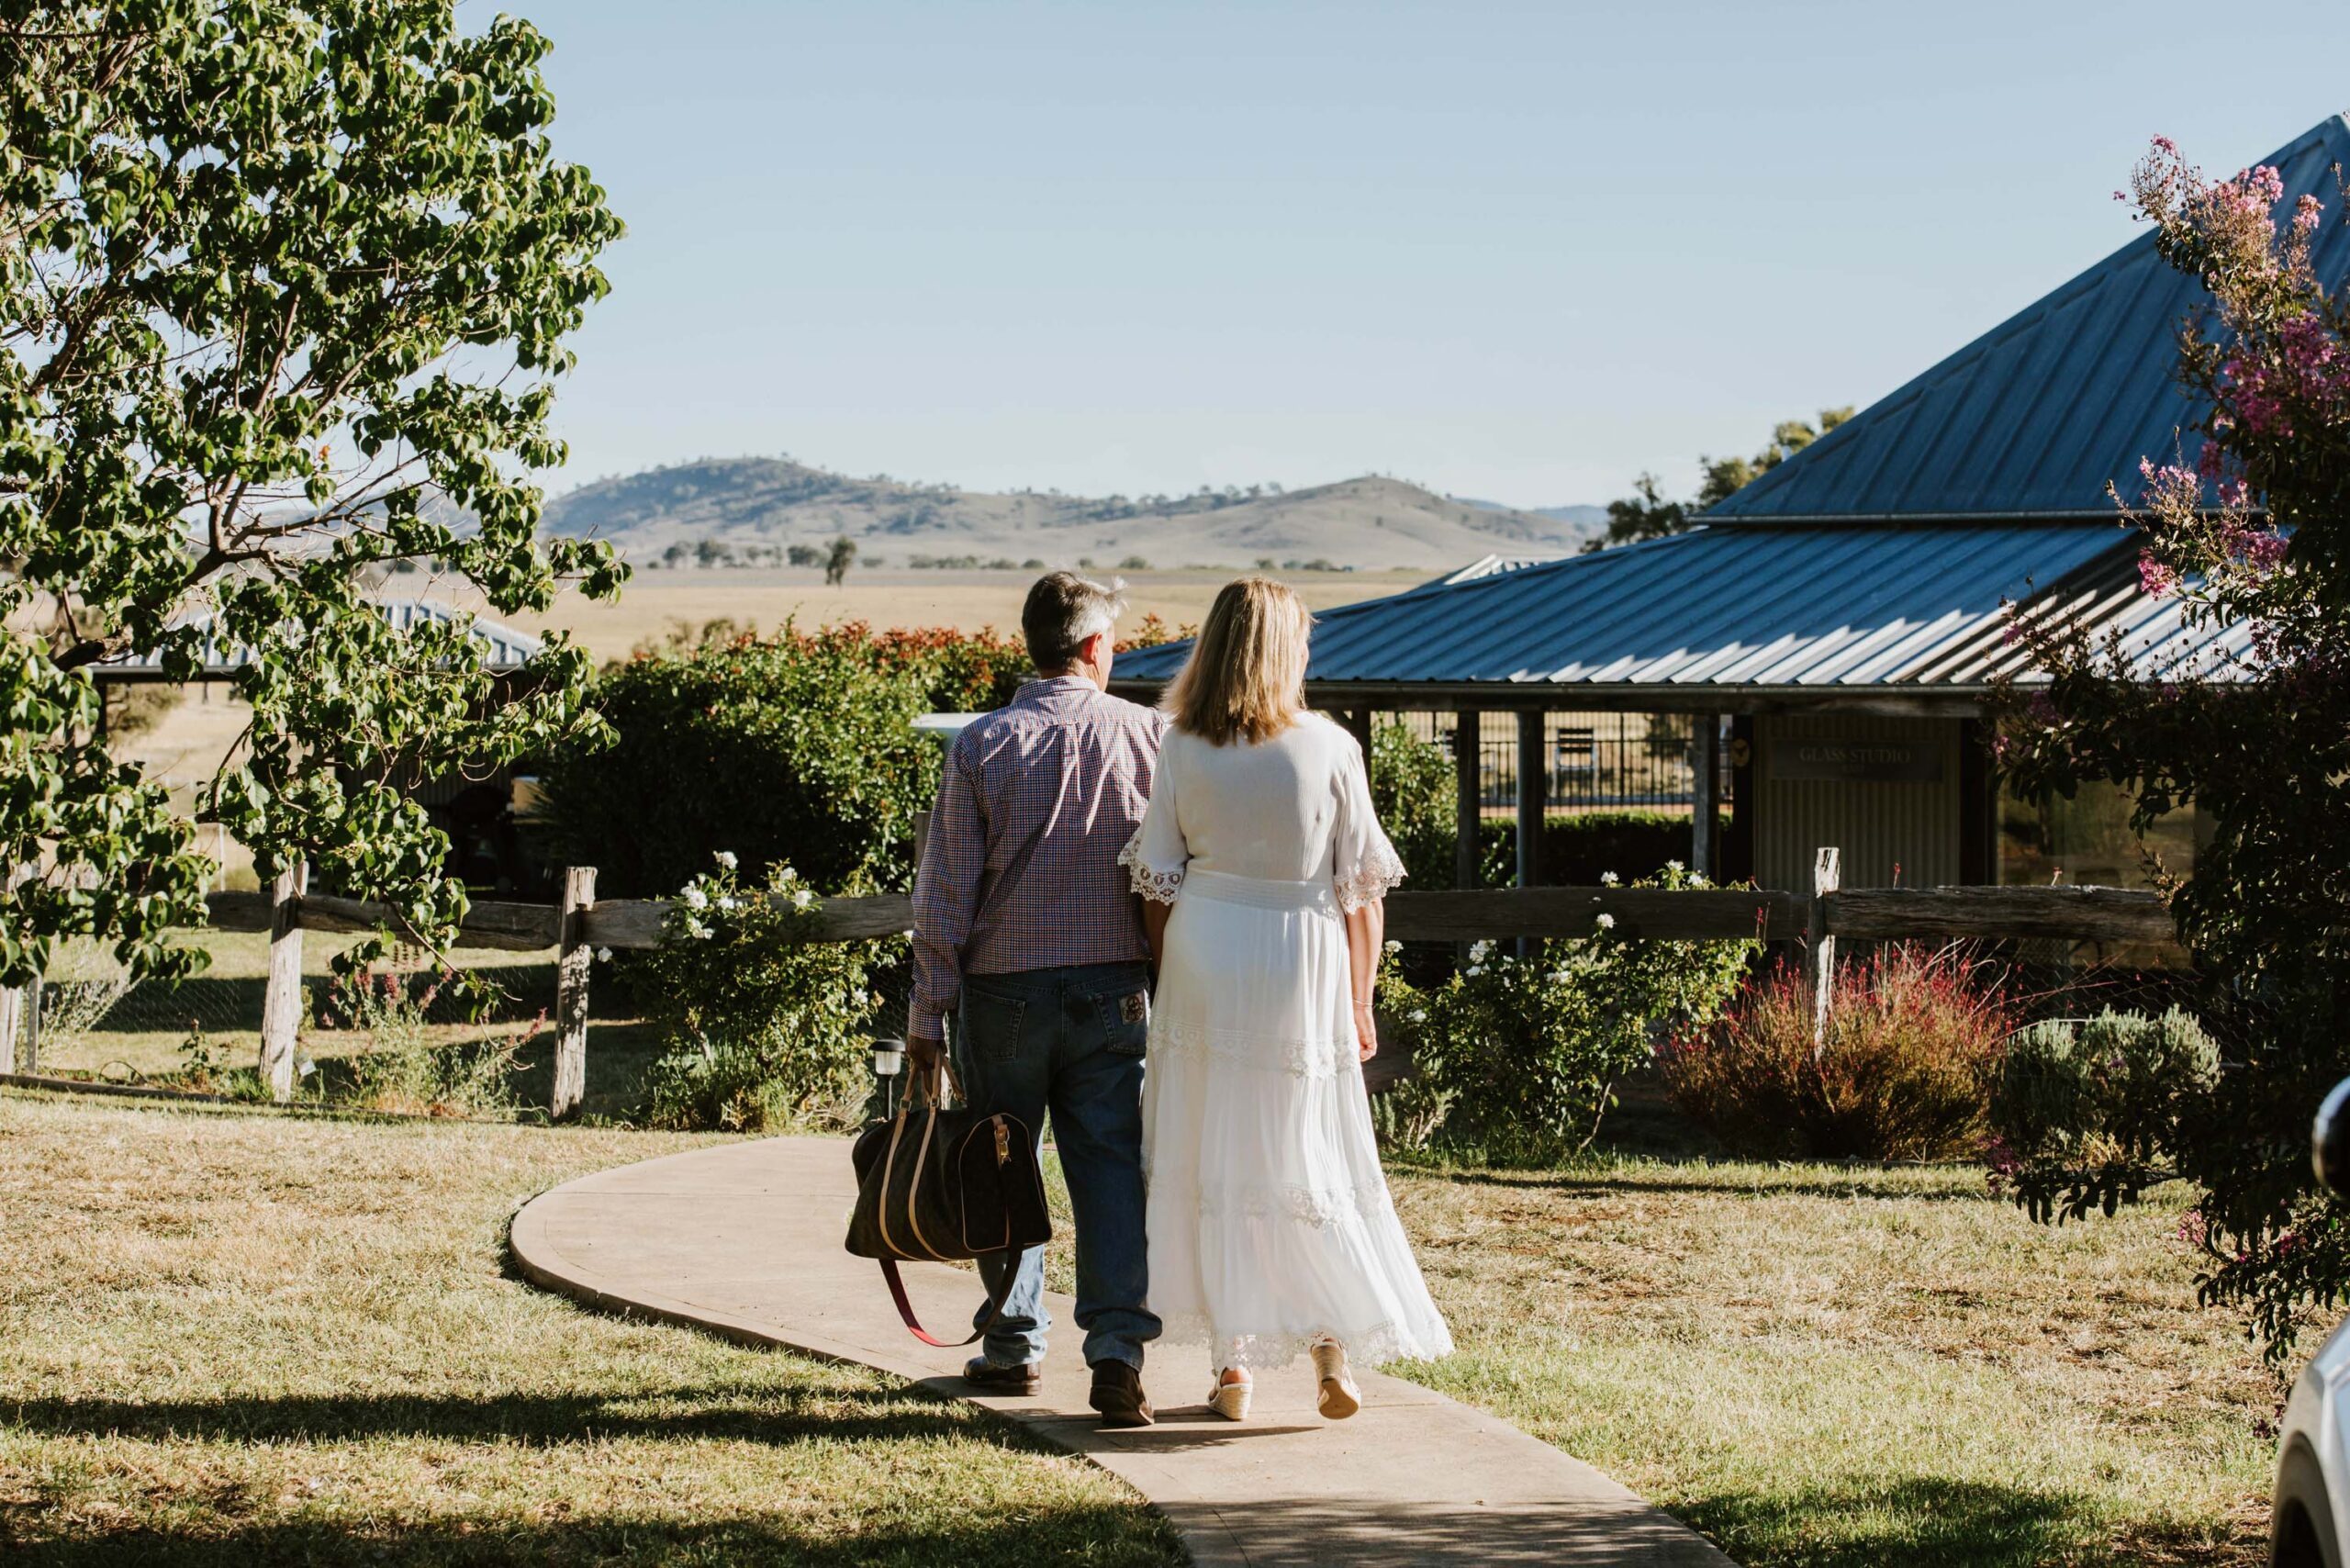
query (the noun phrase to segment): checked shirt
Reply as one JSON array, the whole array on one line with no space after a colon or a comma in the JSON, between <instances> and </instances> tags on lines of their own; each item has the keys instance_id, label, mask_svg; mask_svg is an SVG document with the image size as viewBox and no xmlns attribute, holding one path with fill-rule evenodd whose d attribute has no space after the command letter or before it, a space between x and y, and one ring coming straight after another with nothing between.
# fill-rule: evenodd
<instances>
[{"instance_id":1,"label":"checked shirt","mask_svg":"<svg viewBox=\"0 0 2350 1568\"><path fill-rule=\"evenodd\" d=\"M970 724L957 739L948 756L913 894L915 980L908 1032L920 1039L943 1039L942 1021L959 1005L963 976L1147 959L1147 950L1127 871L1116 858L1143 821L1166 716L1101 691L1081 676L1031 680L1008 705Z\"/></svg>"}]
</instances>

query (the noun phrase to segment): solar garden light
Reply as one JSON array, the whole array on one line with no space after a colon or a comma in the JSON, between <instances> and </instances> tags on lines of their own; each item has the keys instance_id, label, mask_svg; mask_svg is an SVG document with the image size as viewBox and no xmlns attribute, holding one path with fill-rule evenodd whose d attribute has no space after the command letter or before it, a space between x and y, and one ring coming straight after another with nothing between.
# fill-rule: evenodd
<instances>
[{"instance_id":1,"label":"solar garden light","mask_svg":"<svg viewBox=\"0 0 2350 1568\"><path fill-rule=\"evenodd\" d=\"M884 1115L894 1114L894 1082L902 1070L905 1053L904 1041L894 1038L880 1038L873 1041L870 1055L873 1072L880 1079L884 1100Z\"/></svg>"}]
</instances>

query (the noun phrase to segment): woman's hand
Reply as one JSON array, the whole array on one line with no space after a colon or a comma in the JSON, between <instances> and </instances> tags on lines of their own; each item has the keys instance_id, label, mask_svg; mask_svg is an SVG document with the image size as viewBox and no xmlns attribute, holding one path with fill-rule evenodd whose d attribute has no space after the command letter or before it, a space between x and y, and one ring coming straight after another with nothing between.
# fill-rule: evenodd
<instances>
[{"instance_id":1,"label":"woman's hand","mask_svg":"<svg viewBox=\"0 0 2350 1568\"><path fill-rule=\"evenodd\" d=\"M1356 1000L1352 1004L1354 1020L1359 1040L1359 1060L1366 1062L1375 1056L1378 1048L1373 1002Z\"/></svg>"}]
</instances>

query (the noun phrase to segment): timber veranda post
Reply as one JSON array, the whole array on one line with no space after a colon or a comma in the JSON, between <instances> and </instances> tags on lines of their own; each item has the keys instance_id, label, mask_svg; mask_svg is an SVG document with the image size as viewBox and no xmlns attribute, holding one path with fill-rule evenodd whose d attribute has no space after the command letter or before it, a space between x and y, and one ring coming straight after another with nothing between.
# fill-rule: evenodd
<instances>
[{"instance_id":1,"label":"timber veranda post","mask_svg":"<svg viewBox=\"0 0 2350 1568\"><path fill-rule=\"evenodd\" d=\"M556 983L556 1038L549 1114L557 1121L576 1114L584 1100L588 1010L588 983L593 952L587 938L587 914L595 903L596 869L591 867L565 868L558 913L559 942Z\"/></svg>"},{"instance_id":2,"label":"timber veranda post","mask_svg":"<svg viewBox=\"0 0 2350 1568\"><path fill-rule=\"evenodd\" d=\"M1690 869L1711 881L1718 879L1715 850L1719 803L1719 716L1709 712L1695 715L1692 737L1693 800Z\"/></svg>"},{"instance_id":3,"label":"timber veranda post","mask_svg":"<svg viewBox=\"0 0 2350 1568\"><path fill-rule=\"evenodd\" d=\"M1520 889L1530 889L1539 883L1542 835L1549 792L1549 773L1545 750L1546 714L1541 710L1521 710L1517 714L1516 777L1516 882ZM1520 935L1515 947L1521 959L1531 956L1537 939Z\"/></svg>"},{"instance_id":4,"label":"timber veranda post","mask_svg":"<svg viewBox=\"0 0 2350 1568\"><path fill-rule=\"evenodd\" d=\"M1829 926L1829 899L1841 889L1841 849L1824 846L1816 850L1812 891L1807 921L1807 961L1812 995L1814 1055L1816 1060L1825 1050L1834 980L1835 938Z\"/></svg>"},{"instance_id":5,"label":"timber veranda post","mask_svg":"<svg viewBox=\"0 0 2350 1568\"><path fill-rule=\"evenodd\" d=\"M307 889L308 863L298 862L277 872L272 889L268 972L263 1014L259 1072L274 1101L284 1103L292 1098L296 1082L296 1048L302 1011L303 942L299 903Z\"/></svg>"}]
</instances>

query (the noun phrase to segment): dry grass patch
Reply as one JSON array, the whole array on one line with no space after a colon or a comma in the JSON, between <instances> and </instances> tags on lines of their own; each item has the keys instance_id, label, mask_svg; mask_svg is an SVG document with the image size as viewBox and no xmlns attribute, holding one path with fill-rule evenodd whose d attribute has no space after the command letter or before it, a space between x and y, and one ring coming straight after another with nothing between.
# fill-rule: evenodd
<instances>
[{"instance_id":1,"label":"dry grass patch","mask_svg":"<svg viewBox=\"0 0 2350 1568\"><path fill-rule=\"evenodd\" d=\"M587 1313L504 1275L504 1225L517 1202L572 1175L690 1146L698 1139L621 1132L441 1124L368 1125L231 1111L127 1108L0 1092L0 1188L9 1194L0 1262L0 1558L11 1563L558 1563L1024 1564L1045 1561L1159 1566L1181 1561L1170 1531L1121 1484L1083 1462L1046 1451L971 1407L912 1392L880 1375Z\"/></svg>"},{"instance_id":2,"label":"dry grass patch","mask_svg":"<svg viewBox=\"0 0 2350 1568\"><path fill-rule=\"evenodd\" d=\"M1494 1410L1612 1474L1706 1531L1751 1568L1925 1564L2254 1563L2259 1561L2279 1389L2229 1314L2197 1309L2173 1193L2111 1221L2047 1230L1986 1195L1981 1170L1628 1160L1557 1175L1396 1171L1394 1191L1460 1352L1407 1375Z\"/></svg>"}]
</instances>

